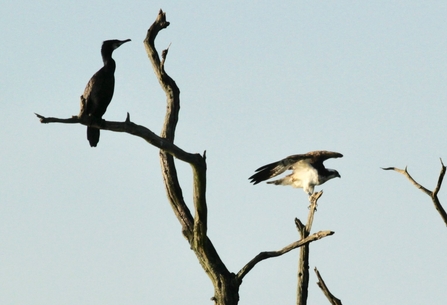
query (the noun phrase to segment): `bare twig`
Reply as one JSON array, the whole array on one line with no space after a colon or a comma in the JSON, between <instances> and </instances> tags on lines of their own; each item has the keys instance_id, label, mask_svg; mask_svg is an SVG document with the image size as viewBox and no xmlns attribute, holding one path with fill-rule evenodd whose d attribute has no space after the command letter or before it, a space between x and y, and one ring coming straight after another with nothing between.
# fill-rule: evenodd
<instances>
[{"instance_id":1,"label":"bare twig","mask_svg":"<svg viewBox=\"0 0 447 305\"><path fill-rule=\"evenodd\" d=\"M440 202L438 196L438 192L440 191L444 176L446 172L446 168L443 163L441 158L440 160L441 164L441 169L436 187L433 192L424 187L413 179L411 175L407 172L407 166L404 170L393 167L381 168L384 170L393 170L403 175L415 186L430 197L436 209L442 218L445 224L447 225L447 214Z\"/></svg>"},{"instance_id":2,"label":"bare twig","mask_svg":"<svg viewBox=\"0 0 447 305\"><path fill-rule=\"evenodd\" d=\"M321 289L328 299L331 304L334 305L342 305L342 302L331 293L325 283L316 267L315 266L314 270L317 276L318 280L317 284Z\"/></svg>"},{"instance_id":3,"label":"bare twig","mask_svg":"<svg viewBox=\"0 0 447 305\"><path fill-rule=\"evenodd\" d=\"M403 175L416 187L425 193L430 196L431 195L431 191L430 191L424 187L414 180L407 170L407 168L406 166L404 170L397 168L393 167L390 167L386 168L381 168L384 170L393 170Z\"/></svg>"},{"instance_id":4,"label":"bare twig","mask_svg":"<svg viewBox=\"0 0 447 305\"><path fill-rule=\"evenodd\" d=\"M70 124L81 123L81 120L77 117L79 116L73 116L70 118L65 119L50 117L45 117L36 113L35 114L40 120L40 122L45 124L48 123L63 123Z\"/></svg>"}]
</instances>

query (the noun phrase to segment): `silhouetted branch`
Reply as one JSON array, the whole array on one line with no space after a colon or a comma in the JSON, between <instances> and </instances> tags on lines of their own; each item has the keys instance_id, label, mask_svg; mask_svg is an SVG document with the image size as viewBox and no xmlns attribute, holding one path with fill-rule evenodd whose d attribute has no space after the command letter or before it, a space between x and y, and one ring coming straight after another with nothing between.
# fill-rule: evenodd
<instances>
[{"instance_id":1,"label":"silhouetted branch","mask_svg":"<svg viewBox=\"0 0 447 305\"><path fill-rule=\"evenodd\" d=\"M440 190L446 171L446 168L443 163L441 157L440 159L441 165L441 169L438 180L437 184L433 192L433 195L437 197L437 195Z\"/></svg>"},{"instance_id":2,"label":"silhouetted branch","mask_svg":"<svg viewBox=\"0 0 447 305\"><path fill-rule=\"evenodd\" d=\"M318 280L317 284L321 289L328 299L331 304L334 305L342 305L342 302L331 293L323 280L319 272L315 266L314 270L317 276Z\"/></svg>"},{"instance_id":3,"label":"silhouetted branch","mask_svg":"<svg viewBox=\"0 0 447 305\"><path fill-rule=\"evenodd\" d=\"M170 143L174 143L175 131L178 120L178 115L180 108L180 91L175 82L164 70L164 62L166 55L163 59L163 65L161 62L157 51L155 47L155 39L160 31L167 28L170 24L166 19L166 14L160 9L156 19L150 27L144 40L144 46L150 60L157 79L166 95L167 108L163 128L160 136ZM168 198L172 208L182 226L183 233L191 244L193 238L193 232L194 220L184 200L175 165L171 155L165 150L160 150L160 159L163 177ZM196 166L202 166L203 160L198 153L197 158Z\"/></svg>"},{"instance_id":4,"label":"silhouetted branch","mask_svg":"<svg viewBox=\"0 0 447 305\"><path fill-rule=\"evenodd\" d=\"M45 124L49 123L80 124L95 127L99 129L117 132L123 132L137 136L145 140L149 143L158 148L167 152L180 160L190 163L196 164L200 164L199 158L202 157L198 154L193 154L186 152L172 143L172 142L158 136L146 127L131 122L128 113L125 122L119 122L102 120L98 121L91 121L91 117L86 117L80 118L77 116L73 116L70 118L65 118L45 117L36 113L36 115L40 120L40 122Z\"/></svg>"},{"instance_id":5,"label":"silhouetted branch","mask_svg":"<svg viewBox=\"0 0 447 305\"><path fill-rule=\"evenodd\" d=\"M195 162L190 162L193 172L193 188L194 216L191 228L190 218L185 219L182 215L189 215L189 210L184 201L181 188L178 180L174 161L170 153L165 150L160 150L160 158L163 177L167 193L172 207L183 227L184 232L201 265L213 283L214 289L213 299L216 304L229 305L237 304L239 300L239 284L235 279L235 275L228 271L207 235L206 175L206 156L197 154ZM161 9L155 21L148 30L144 43L145 48L157 78L166 95L167 101L167 109L163 127L160 136L173 144L180 108L180 90L173 79L165 72L165 63L169 49L163 50L161 62L155 46L155 39L159 31L170 25L165 14Z\"/></svg>"},{"instance_id":6,"label":"silhouetted branch","mask_svg":"<svg viewBox=\"0 0 447 305\"><path fill-rule=\"evenodd\" d=\"M40 122L45 124L48 123L63 123L70 124L81 123L81 121L77 116L73 116L70 118L65 119L50 117L45 117L36 113L35 114L40 120ZM85 125L87 125L86 123Z\"/></svg>"},{"instance_id":7,"label":"silhouetted branch","mask_svg":"<svg viewBox=\"0 0 447 305\"><path fill-rule=\"evenodd\" d=\"M305 238L288 245L280 250L276 251L269 251L261 252L256 256L249 262L238 272L237 277L240 283L244 277L255 265L261 261L266 259L280 256L291 251L292 250L303 246L309 244L309 243L334 234L334 231L320 231Z\"/></svg>"},{"instance_id":8,"label":"silhouetted branch","mask_svg":"<svg viewBox=\"0 0 447 305\"><path fill-rule=\"evenodd\" d=\"M381 169L386 170L393 170L403 175L414 185L419 189L430 197L437 211L438 211L444 222L447 226L447 214L441 204L437 195L441 188L442 183L446 172L446 168L443 163L441 158L440 160L441 164L441 169L436 187L433 192L424 187L413 179L411 175L407 172L407 166L404 170L393 167L383 168Z\"/></svg>"}]
</instances>

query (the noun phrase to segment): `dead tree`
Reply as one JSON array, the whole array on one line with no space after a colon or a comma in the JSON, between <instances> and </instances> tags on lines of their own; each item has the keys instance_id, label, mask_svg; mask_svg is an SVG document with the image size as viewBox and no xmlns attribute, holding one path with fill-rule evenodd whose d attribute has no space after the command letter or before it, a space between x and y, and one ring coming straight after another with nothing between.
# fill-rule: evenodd
<instances>
[{"instance_id":1,"label":"dead tree","mask_svg":"<svg viewBox=\"0 0 447 305\"><path fill-rule=\"evenodd\" d=\"M282 249L275 251L261 252L252 259L237 273L229 271L219 256L207 234L206 169L206 154L189 153L174 144L175 133L180 107L180 91L175 82L165 71L164 65L169 49L164 50L160 58L154 44L157 34L162 30L168 27L170 23L166 19L166 15L161 9L155 21L148 30L144 43L145 48L159 82L167 97L167 110L161 136L157 135L146 127L131 122L129 113L124 122L101 121L75 116L65 119L44 116L36 114L42 123L76 123L101 129L117 132L124 132L142 138L150 144L160 149L160 157L162 173L169 202L182 228L182 233L195 253L200 264L211 280L214 287L214 295L212 299L217 305L237 305L239 300L239 288L245 275L259 262L266 259L280 256L294 249L307 245L311 242L333 234L331 231L322 231L309 235L303 236L301 240L292 243ZM193 200L194 210L192 214L183 197L174 162L174 158L190 164L192 168L193 182Z\"/></svg>"},{"instance_id":2,"label":"dead tree","mask_svg":"<svg viewBox=\"0 0 447 305\"><path fill-rule=\"evenodd\" d=\"M432 192L414 180L407 170L406 166L404 170L393 167L383 168L381 169L386 170L393 170L404 175L412 184L426 194L431 198L436 210L437 210L446 225L447 225L447 214L440 202L438 196L443 180L444 176L446 172L446 168L443 163L441 158L440 160L441 164L441 170L439 175L437 184L434 190Z\"/></svg>"}]
</instances>

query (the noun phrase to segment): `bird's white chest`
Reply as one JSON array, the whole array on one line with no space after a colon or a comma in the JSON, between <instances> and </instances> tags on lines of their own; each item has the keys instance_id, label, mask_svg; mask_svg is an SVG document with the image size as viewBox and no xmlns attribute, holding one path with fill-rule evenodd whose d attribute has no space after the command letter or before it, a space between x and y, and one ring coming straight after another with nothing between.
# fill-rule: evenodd
<instances>
[{"instance_id":1,"label":"bird's white chest","mask_svg":"<svg viewBox=\"0 0 447 305\"><path fill-rule=\"evenodd\" d=\"M293 181L292 185L297 188L305 188L309 186L319 185L319 177L318 173L316 169L310 166L299 166L301 167L297 167L292 175L292 179Z\"/></svg>"}]
</instances>

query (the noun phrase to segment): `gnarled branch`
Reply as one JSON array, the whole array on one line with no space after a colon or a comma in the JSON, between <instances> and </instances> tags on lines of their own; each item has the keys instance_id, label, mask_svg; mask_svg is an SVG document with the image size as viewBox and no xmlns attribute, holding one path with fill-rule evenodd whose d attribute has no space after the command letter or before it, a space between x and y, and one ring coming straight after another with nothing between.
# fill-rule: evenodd
<instances>
[{"instance_id":1,"label":"gnarled branch","mask_svg":"<svg viewBox=\"0 0 447 305\"><path fill-rule=\"evenodd\" d=\"M40 120L40 122L44 124L50 123L81 124L87 126L95 127L99 129L117 132L124 132L142 138L152 145L160 149L165 151L180 160L194 164L200 164L199 158L202 157L198 154L194 154L186 152L171 142L163 138L158 136L145 126L138 125L130 121L130 116L128 113L125 121L121 122L101 120L94 120L90 117L84 117L80 118L77 116L73 116L70 118L65 118L45 117L36 113L36 115Z\"/></svg>"},{"instance_id":2,"label":"gnarled branch","mask_svg":"<svg viewBox=\"0 0 447 305\"><path fill-rule=\"evenodd\" d=\"M434 190L431 191L424 187L416 181L413 178L407 171L407 166L404 170L397 168L393 167L381 168L384 170L393 170L403 175L415 186L430 197L436 209L442 218L445 224L447 225L447 214L440 202L438 196L438 192L440 191L444 176L446 172L446 168L443 163L441 158L440 160L441 164L441 170L439 175L437 184Z\"/></svg>"},{"instance_id":3,"label":"gnarled branch","mask_svg":"<svg viewBox=\"0 0 447 305\"><path fill-rule=\"evenodd\" d=\"M184 214L189 214L189 210L184 202L180 185L178 180L174 161L170 153L165 150L160 150L160 160L166 189L171 205L188 236L188 240L200 263L212 281L215 291L213 298L217 304L237 304L239 297L239 285L235 280L235 275L228 271L207 235L206 177L206 156L197 155L196 162L189 162L193 170L193 187L194 215L192 227L189 216L186 224L184 217L178 217ZM166 95L167 101L167 110L161 136L170 142L174 142L175 131L178 119L178 115L180 108L180 91L175 82L165 71L164 66L168 51L167 49L162 52L161 62L155 47L155 39L159 31L169 26L165 13L161 9L155 21L148 30L144 43L145 48L159 82Z\"/></svg>"}]
</instances>

